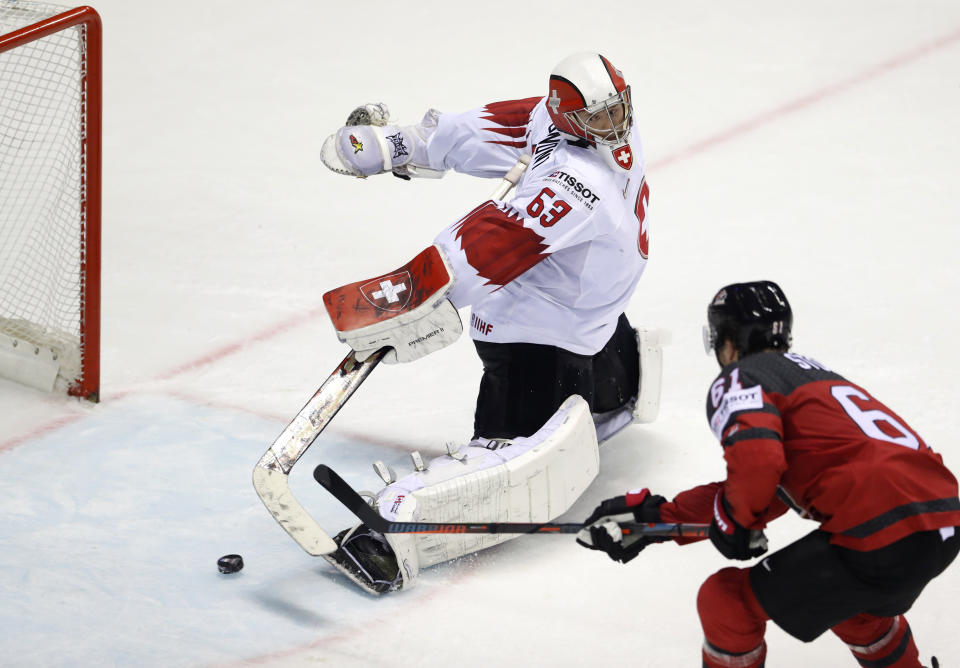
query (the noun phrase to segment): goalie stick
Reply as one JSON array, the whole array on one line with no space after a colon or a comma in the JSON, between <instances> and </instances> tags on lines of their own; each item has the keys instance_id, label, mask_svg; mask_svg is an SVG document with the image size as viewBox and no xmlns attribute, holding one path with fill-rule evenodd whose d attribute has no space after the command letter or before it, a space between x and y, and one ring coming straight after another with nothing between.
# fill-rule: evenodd
<instances>
[{"instance_id":1,"label":"goalie stick","mask_svg":"<svg viewBox=\"0 0 960 668\"><path fill-rule=\"evenodd\" d=\"M253 485L263 503L274 518L305 551L314 556L321 556L337 550L336 544L295 498L289 488L288 477L290 470L329 423L343 405L383 358L388 349L383 347L362 363L357 361L355 351L350 352L278 437L258 462L253 471Z\"/></svg>"},{"instance_id":2,"label":"goalie stick","mask_svg":"<svg viewBox=\"0 0 960 668\"><path fill-rule=\"evenodd\" d=\"M491 195L491 199L503 199L511 189L517 182L522 174L528 166L531 158L531 154L522 154L518 159L517 163L502 177L501 181Z\"/></svg>"},{"instance_id":3,"label":"goalie stick","mask_svg":"<svg viewBox=\"0 0 960 668\"><path fill-rule=\"evenodd\" d=\"M293 495L289 487L288 475L293 467L353 393L379 363L390 348L382 348L362 363L356 360L355 350L350 352L278 437L258 462L253 471L253 485L262 502L274 518L307 553L313 556L326 556L337 549L337 545L310 515ZM503 199L517 182L529 163L531 155L523 154L501 180L491 195L491 199Z\"/></svg>"},{"instance_id":4,"label":"goalie stick","mask_svg":"<svg viewBox=\"0 0 960 668\"><path fill-rule=\"evenodd\" d=\"M584 529L584 523L441 523L419 522L391 522L383 517L374 509L330 467L320 463L314 470L314 478L368 527L381 533L471 533L494 534L530 534L537 533L560 534L574 534ZM709 524L678 524L660 523L656 524L622 523L620 527L624 535L639 534L647 536L686 537L708 537Z\"/></svg>"}]
</instances>

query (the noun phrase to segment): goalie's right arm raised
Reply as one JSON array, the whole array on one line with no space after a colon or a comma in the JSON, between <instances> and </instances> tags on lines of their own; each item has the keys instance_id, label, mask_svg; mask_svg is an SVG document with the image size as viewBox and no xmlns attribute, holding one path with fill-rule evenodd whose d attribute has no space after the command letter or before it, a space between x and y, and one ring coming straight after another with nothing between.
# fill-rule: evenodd
<instances>
[{"instance_id":1,"label":"goalie's right arm raised","mask_svg":"<svg viewBox=\"0 0 960 668\"><path fill-rule=\"evenodd\" d=\"M328 168L337 173L365 178L373 175L390 172L403 178L414 176L439 178L451 169L461 173L484 178L497 178L509 170L523 153L532 153L533 147L527 139L527 127L535 113L547 114L538 96L526 99L492 103L460 113L442 113L434 109L428 110L419 123L412 125L398 125L390 122L388 108L383 104L367 104L356 108L348 117L345 125L327 138L321 150L321 159Z\"/></svg>"},{"instance_id":2,"label":"goalie's right arm raised","mask_svg":"<svg viewBox=\"0 0 960 668\"><path fill-rule=\"evenodd\" d=\"M430 246L405 265L394 271L374 278L349 284L324 293L323 300L340 340L354 349L358 361L362 361L384 346L393 349L383 359L388 363L412 361L445 347L457 339L462 332L462 325L456 309L446 296L454 283L452 270L438 246Z\"/></svg>"},{"instance_id":3,"label":"goalie's right arm raised","mask_svg":"<svg viewBox=\"0 0 960 668\"><path fill-rule=\"evenodd\" d=\"M325 166L336 173L364 178L381 173L392 172L399 177L409 179L412 175L438 179L445 174L445 170L430 169L426 140L436 130L439 113L431 108L418 125L402 126L388 124L389 112L385 104L375 104L367 104L357 108L348 116L346 125L327 137L321 148L321 159Z\"/></svg>"}]
</instances>

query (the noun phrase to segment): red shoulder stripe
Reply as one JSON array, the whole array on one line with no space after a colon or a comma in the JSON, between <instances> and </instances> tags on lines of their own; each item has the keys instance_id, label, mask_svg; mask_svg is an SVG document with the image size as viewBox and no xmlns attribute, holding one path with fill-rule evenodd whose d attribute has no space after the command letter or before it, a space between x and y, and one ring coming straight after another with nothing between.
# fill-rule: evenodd
<instances>
[{"instance_id":1,"label":"red shoulder stripe","mask_svg":"<svg viewBox=\"0 0 960 668\"><path fill-rule=\"evenodd\" d=\"M490 103L484 107L484 120L501 127L487 127L482 129L491 132L516 138L525 137L530 114L542 98L538 96L517 100L513 100ZM507 141L490 139L487 143L499 144L517 148L523 148L527 145L525 141Z\"/></svg>"}]
</instances>

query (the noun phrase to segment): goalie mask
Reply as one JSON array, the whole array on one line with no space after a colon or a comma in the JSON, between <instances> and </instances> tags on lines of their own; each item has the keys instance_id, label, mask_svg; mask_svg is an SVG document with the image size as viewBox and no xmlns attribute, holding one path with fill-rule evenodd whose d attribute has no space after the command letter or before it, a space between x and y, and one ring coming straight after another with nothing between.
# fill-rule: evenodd
<instances>
[{"instance_id":1,"label":"goalie mask","mask_svg":"<svg viewBox=\"0 0 960 668\"><path fill-rule=\"evenodd\" d=\"M598 153L607 165L616 171L629 171L633 165L633 152L629 144L632 121L630 90L621 73L602 55L595 53L584 53L570 56L559 63L550 75L547 107L553 123L560 132L576 140L584 141Z\"/></svg>"}]
</instances>

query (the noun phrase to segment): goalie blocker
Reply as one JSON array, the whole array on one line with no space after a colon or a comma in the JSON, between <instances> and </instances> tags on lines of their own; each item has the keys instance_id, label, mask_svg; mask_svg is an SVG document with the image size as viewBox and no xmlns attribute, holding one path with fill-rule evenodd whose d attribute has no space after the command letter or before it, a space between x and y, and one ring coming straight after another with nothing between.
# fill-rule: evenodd
<instances>
[{"instance_id":1,"label":"goalie blocker","mask_svg":"<svg viewBox=\"0 0 960 668\"><path fill-rule=\"evenodd\" d=\"M446 297L453 285L453 273L441 250L436 246L430 246L405 265L393 272L369 280L352 283L325 293L323 299L340 341L348 344L355 352L358 361L364 361L383 346L393 349L383 358L386 363L410 362L449 345L462 334L462 324L456 309Z\"/></svg>"},{"instance_id":2,"label":"goalie blocker","mask_svg":"<svg viewBox=\"0 0 960 668\"><path fill-rule=\"evenodd\" d=\"M541 523L551 521L567 511L597 475L599 467L598 443L589 408L585 400L575 394L566 400L556 412L534 435L509 441L477 439L459 450L432 460L425 466L417 453L412 454L416 471L390 483L374 498L372 506L389 522L520 522ZM421 569L490 547L523 534L433 533L400 533L380 534L361 524L336 536L340 549L326 557L332 564L372 594L413 586Z\"/></svg>"}]
</instances>

